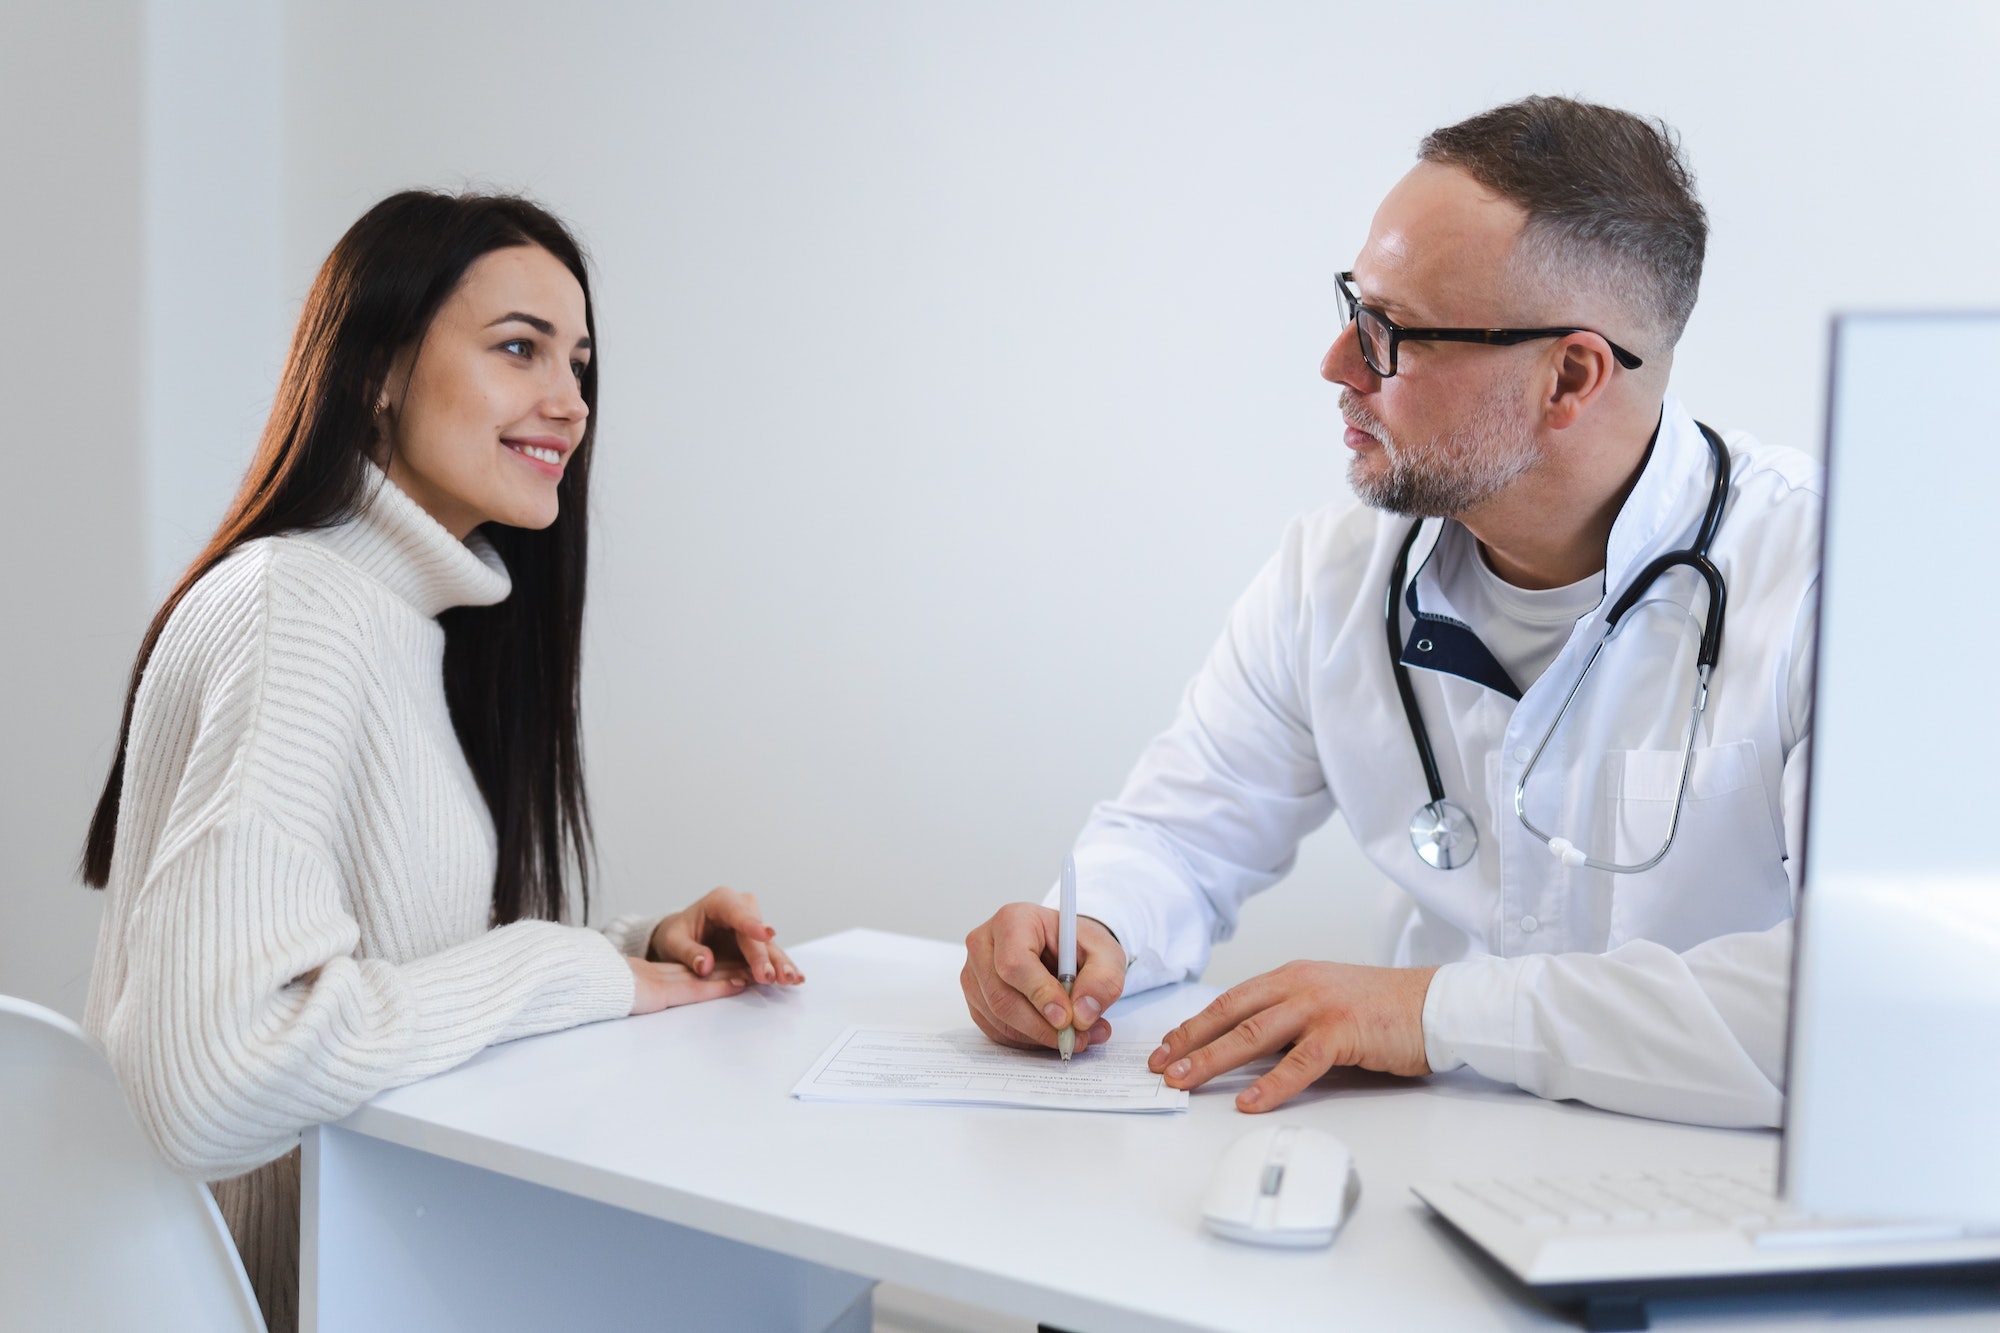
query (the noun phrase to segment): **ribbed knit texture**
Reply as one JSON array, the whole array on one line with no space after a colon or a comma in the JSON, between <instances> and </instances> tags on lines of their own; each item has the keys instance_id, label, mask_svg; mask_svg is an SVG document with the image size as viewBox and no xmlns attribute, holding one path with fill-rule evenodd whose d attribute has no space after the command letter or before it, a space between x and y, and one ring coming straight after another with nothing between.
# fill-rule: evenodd
<instances>
[{"instance_id":1,"label":"ribbed knit texture","mask_svg":"<svg viewBox=\"0 0 2000 1333\"><path fill-rule=\"evenodd\" d=\"M442 609L500 602L511 590L503 562L480 536L461 544L376 470L361 514L333 528L248 542L199 581L171 616L142 678L130 731L116 845L84 1023L105 1046L143 1128L175 1168L211 1181L274 1333L296 1325L299 1136L305 1127L342 1118L381 1091L454 1066L489 1044L628 1013L635 983L622 954L643 952L651 922L626 917L601 932L539 921L489 928L497 845L490 816L455 736L444 697Z\"/></svg>"}]
</instances>

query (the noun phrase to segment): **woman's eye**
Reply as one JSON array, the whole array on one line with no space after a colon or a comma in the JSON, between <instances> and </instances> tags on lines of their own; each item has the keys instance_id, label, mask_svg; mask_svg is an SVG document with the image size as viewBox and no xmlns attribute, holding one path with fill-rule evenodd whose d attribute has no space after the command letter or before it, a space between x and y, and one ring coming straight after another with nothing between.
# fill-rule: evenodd
<instances>
[{"instance_id":1,"label":"woman's eye","mask_svg":"<svg viewBox=\"0 0 2000 1333\"><path fill-rule=\"evenodd\" d=\"M583 380L589 363L580 361L571 362L571 368L575 377L580 384Z\"/></svg>"},{"instance_id":2,"label":"woman's eye","mask_svg":"<svg viewBox=\"0 0 2000 1333\"><path fill-rule=\"evenodd\" d=\"M532 357L534 349L533 341L526 339L515 339L501 344L501 350L506 351L514 355L525 357Z\"/></svg>"}]
</instances>

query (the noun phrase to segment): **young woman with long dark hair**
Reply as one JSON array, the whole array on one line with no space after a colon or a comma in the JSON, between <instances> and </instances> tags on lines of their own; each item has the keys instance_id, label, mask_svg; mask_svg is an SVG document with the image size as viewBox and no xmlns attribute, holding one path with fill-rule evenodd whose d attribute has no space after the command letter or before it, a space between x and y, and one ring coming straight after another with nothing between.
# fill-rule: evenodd
<instances>
[{"instance_id":1,"label":"young woman with long dark hair","mask_svg":"<svg viewBox=\"0 0 2000 1333\"><path fill-rule=\"evenodd\" d=\"M178 1168L211 1180L274 1331L296 1322L299 1134L345 1115L380 1091L450 1067L497 1041L803 979L748 896L720 888L665 920L626 917L597 930L568 925L570 889L587 915L590 832L579 742L578 684L597 371L586 262L560 221L518 197L406 192L371 208L334 247L305 304L267 429L223 524L152 620L133 670L116 758L89 831L83 875L109 892L86 1012L157 1147Z\"/></svg>"}]
</instances>

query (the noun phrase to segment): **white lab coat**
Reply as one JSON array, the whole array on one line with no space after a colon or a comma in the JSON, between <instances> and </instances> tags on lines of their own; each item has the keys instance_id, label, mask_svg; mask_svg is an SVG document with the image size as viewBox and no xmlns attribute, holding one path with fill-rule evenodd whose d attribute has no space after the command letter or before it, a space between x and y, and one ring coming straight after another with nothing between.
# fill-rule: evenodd
<instances>
[{"instance_id":1,"label":"white lab coat","mask_svg":"<svg viewBox=\"0 0 2000 1333\"><path fill-rule=\"evenodd\" d=\"M1421 622L1403 605L1404 652L1448 796L1471 812L1481 839L1473 862L1452 872L1430 868L1415 855L1407 829L1428 794L1389 664L1382 609L1390 567L1411 521L1343 500L1294 521L1274 557L1240 600L1171 726L1146 749L1118 798L1097 807L1075 847L1080 911L1106 923L1129 953L1128 992L1198 976L1248 898L1286 875L1303 837L1339 809L1367 856L1414 899L1395 961L1439 965L1423 1011L1426 1052L1434 1071L1468 1066L1536 1093L1653 1117L1726 1125L1778 1124L1809 723L1822 495L1820 468L1806 456L1732 434L1730 495L1711 553L1728 586L1725 629L1678 833L1663 863L1637 876L1563 867L1515 818L1513 786L1600 638L1610 604L1652 557L1691 543L1711 490L1713 459L1691 416L1669 396L1655 446L1608 539L1605 600L1580 620L1553 664L1519 697L1478 679L1476 637L1460 623L1427 558L1440 541L1471 540L1457 524L1429 520L1410 558ZM1529 816L1599 857L1638 862L1660 846L1678 781L1696 631L1684 617L1707 604L1699 578L1680 569L1660 578L1650 606L1608 647L1529 784ZM1456 645L1451 671L1423 666Z\"/></svg>"}]
</instances>

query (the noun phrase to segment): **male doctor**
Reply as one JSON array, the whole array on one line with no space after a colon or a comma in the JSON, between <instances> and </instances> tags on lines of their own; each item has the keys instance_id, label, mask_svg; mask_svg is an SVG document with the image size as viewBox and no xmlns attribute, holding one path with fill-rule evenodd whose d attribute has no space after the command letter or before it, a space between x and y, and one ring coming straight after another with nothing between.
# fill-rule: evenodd
<instances>
[{"instance_id":1,"label":"male doctor","mask_svg":"<svg viewBox=\"0 0 2000 1333\"><path fill-rule=\"evenodd\" d=\"M1809 721L1821 482L1809 458L1735 434L1712 441L1667 389L1674 348L1697 297L1707 224L1670 130L1622 110L1536 96L1434 132L1379 209L1342 292L1347 320L1320 367L1339 395L1355 495L1299 518L1237 606L1169 728L1146 749L1117 799L1097 807L1076 844L1080 970L1070 997L1051 974L1058 920L1050 904L1009 904L970 934L962 984L974 1021L997 1042L1048 1047L1071 1019L1088 1043L1111 1035L1102 1013L1120 994L1198 976L1247 899L1287 874L1301 839L1339 809L1368 856L1414 899L1392 968L1300 960L1235 987L1164 1039L1150 1065L1184 1089L1262 1057L1283 1057L1235 1099L1249 1113L1274 1109L1336 1065L1415 1076L1465 1066L1536 1093L1654 1117L1723 1125L1777 1124ZM1695 546L1712 500L1721 504L1708 555L1727 607L1696 564L1643 574L1658 557ZM1725 620L1703 710L1695 715L1702 631Z\"/></svg>"}]
</instances>

